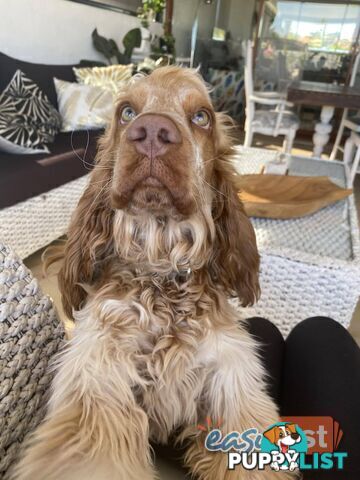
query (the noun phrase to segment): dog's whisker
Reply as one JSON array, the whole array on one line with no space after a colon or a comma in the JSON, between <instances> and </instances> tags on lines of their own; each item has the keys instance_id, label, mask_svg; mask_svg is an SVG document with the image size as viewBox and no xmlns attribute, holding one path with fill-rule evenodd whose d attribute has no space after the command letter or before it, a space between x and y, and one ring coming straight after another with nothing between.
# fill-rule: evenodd
<instances>
[{"instance_id":1,"label":"dog's whisker","mask_svg":"<svg viewBox=\"0 0 360 480\"><path fill-rule=\"evenodd\" d=\"M89 182L88 185L89 186L97 185L101 184L105 182L111 182L112 180L112 179L107 177L103 179L98 181L93 182Z\"/></svg>"},{"instance_id":2,"label":"dog's whisker","mask_svg":"<svg viewBox=\"0 0 360 480\"><path fill-rule=\"evenodd\" d=\"M86 165L93 167L93 165L85 160L89 146L90 141L90 137L89 130L86 130L87 135L87 139L84 154L81 158L75 149L73 143L73 138L74 130L71 131L70 141L72 150L75 155L83 164L85 168L89 170Z\"/></svg>"},{"instance_id":3,"label":"dog's whisker","mask_svg":"<svg viewBox=\"0 0 360 480\"><path fill-rule=\"evenodd\" d=\"M202 164L205 164L213 162L220 159L221 157L222 156L218 155L214 157L206 160L202 162L204 163Z\"/></svg>"},{"instance_id":4,"label":"dog's whisker","mask_svg":"<svg viewBox=\"0 0 360 480\"><path fill-rule=\"evenodd\" d=\"M205 194L200 188L196 181L195 182L194 180L193 185L195 188L199 198L198 198L195 196L195 199L197 203L197 207L200 208L202 203L203 205L205 201ZM200 200L200 202L199 204L198 199Z\"/></svg>"},{"instance_id":5,"label":"dog's whisker","mask_svg":"<svg viewBox=\"0 0 360 480\"><path fill-rule=\"evenodd\" d=\"M100 196L101 194L106 192L106 187L110 187L111 183L111 179L109 180L108 180L106 184L101 188L95 197L89 208L91 212L91 210L92 208Z\"/></svg>"},{"instance_id":6,"label":"dog's whisker","mask_svg":"<svg viewBox=\"0 0 360 480\"><path fill-rule=\"evenodd\" d=\"M222 192L217 189L202 178L201 180L213 190L217 193L218 193L224 197L227 198L227 196Z\"/></svg>"}]
</instances>

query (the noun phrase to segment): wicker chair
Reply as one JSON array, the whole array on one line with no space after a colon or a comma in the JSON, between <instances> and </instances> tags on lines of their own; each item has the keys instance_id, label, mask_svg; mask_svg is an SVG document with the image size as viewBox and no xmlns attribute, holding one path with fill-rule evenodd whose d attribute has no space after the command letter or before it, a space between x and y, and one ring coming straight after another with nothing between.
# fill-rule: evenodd
<instances>
[{"instance_id":1,"label":"wicker chair","mask_svg":"<svg viewBox=\"0 0 360 480\"><path fill-rule=\"evenodd\" d=\"M42 294L37 281L14 252L0 242L0 428L1 432L0 441L0 478L4 479L11 464L15 461L24 437L37 426L44 416L51 377L48 367L49 361L61 346L64 338L64 329L57 317L54 307L50 298Z\"/></svg>"}]
</instances>

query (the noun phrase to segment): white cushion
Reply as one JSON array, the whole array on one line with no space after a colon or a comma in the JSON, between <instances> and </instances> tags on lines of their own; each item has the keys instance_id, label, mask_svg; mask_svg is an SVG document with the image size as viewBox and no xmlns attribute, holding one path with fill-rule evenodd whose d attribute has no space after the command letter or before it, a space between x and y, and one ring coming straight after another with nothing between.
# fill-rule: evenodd
<instances>
[{"instance_id":1,"label":"white cushion","mask_svg":"<svg viewBox=\"0 0 360 480\"><path fill-rule=\"evenodd\" d=\"M67 131L93 129L103 128L110 123L114 109L114 97L112 93L100 87L68 82L54 78L54 82L57 95L59 111L62 118L62 131Z\"/></svg>"}]
</instances>

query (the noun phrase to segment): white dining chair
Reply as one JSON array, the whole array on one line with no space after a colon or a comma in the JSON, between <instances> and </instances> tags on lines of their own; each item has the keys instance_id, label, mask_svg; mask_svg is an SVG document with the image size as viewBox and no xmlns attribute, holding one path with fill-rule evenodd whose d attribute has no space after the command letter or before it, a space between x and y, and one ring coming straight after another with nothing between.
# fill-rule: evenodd
<instances>
[{"instance_id":1,"label":"white dining chair","mask_svg":"<svg viewBox=\"0 0 360 480\"><path fill-rule=\"evenodd\" d=\"M342 150L341 146L340 146L344 131L345 128L347 128L354 132L360 132L360 116L358 111L355 115L349 114L349 109L344 109L342 117L336 138L330 157L331 160L335 160L338 152L338 150ZM359 72L358 72L360 64L360 53L358 53L355 59L351 75L349 86L354 86L356 83L356 78Z\"/></svg>"},{"instance_id":2,"label":"white dining chair","mask_svg":"<svg viewBox=\"0 0 360 480\"><path fill-rule=\"evenodd\" d=\"M246 106L245 137L244 146L250 147L252 142L254 133L258 133L275 137L280 135L285 137L283 146L284 152L290 154L295 136L300 123L297 115L287 109L293 105L286 101L286 94L282 95L277 92L268 92L254 91L253 70L253 42L248 41L243 44L244 49L245 63L245 90ZM261 105L269 107L268 109L255 107Z\"/></svg>"},{"instance_id":3,"label":"white dining chair","mask_svg":"<svg viewBox=\"0 0 360 480\"><path fill-rule=\"evenodd\" d=\"M350 186L353 185L356 176L360 161L360 135L353 131L352 131L349 138L346 140L344 148L344 162L347 166L349 170L349 180Z\"/></svg>"}]
</instances>

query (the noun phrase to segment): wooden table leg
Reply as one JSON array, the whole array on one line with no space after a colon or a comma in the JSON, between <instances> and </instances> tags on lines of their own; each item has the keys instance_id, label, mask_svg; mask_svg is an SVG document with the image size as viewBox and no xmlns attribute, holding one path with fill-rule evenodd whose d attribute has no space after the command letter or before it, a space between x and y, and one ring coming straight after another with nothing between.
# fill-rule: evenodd
<instances>
[{"instance_id":1,"label":"wooden table leg","mask_svg":"<svg viewBox=\"0 0 360 480\"><path fill-rule=\"evenodd\" d=\"M333 116L335 108L331 106L323 106L321 111L320 120L315 127L315 132L313 136L313 141L314 145L313 154L314 157L321 157L324 147L328 143L330 136L332 126L330 122Z\"/></svg>"}]
</instances>

